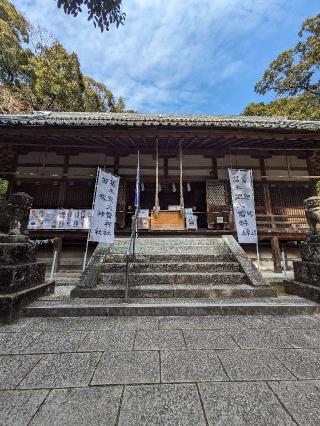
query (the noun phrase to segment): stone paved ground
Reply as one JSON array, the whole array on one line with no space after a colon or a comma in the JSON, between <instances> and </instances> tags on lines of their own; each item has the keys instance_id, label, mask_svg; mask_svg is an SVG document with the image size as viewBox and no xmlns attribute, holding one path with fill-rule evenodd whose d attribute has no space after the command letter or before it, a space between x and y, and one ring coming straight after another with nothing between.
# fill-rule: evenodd
<instances>
[{"instance_id":1,"label":"stone paved ground","mask_svg":"<svg viewBox=\"0 0 320 426\"><path fill-rule=\"evenodd\" d=\"M320 425L320 316L276 316L152 317L90 318L26 318L13 325L0 326L0 425L60 425L217 425Z\"/></svg>"}]
</instances>

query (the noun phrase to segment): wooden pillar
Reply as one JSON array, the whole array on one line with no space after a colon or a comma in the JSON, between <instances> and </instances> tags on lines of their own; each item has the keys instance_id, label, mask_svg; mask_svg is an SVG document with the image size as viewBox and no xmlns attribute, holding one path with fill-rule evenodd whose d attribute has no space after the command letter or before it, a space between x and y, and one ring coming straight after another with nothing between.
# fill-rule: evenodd
<instances>
[{"instance_id":1,"label":"wooden pillar","mask_svg":"<svg viewBox=\"0 0 320 426\"><path fill-rule=\"evenodd\" d=\"M274 222L274 217L272 209L270 190L268 183L262 177L263 185L263 189L264 201L266 210L266 214L270 216L271 222L271 229L276 229L276 225ZM278 237L272 237L271 241L272 257L273 255L274 272L282 272L281 259L281 252ZM260 164L260 168L261 176L267 176L266 170L265 161L264 157L259 159Z\"/></svg>"},{"instance_id":2,"label":"wooden pillar","mask_svg":"<svg viewBox=\"0 0 320 426\"><path fill-rule=\"evenodd\" d=\"M69 166L69 155L65 155L64 157L63 176L60 185L59 195L58 204L58 208L63 208L65 203L65 200L67 189L68 170Z\"/></svg>"},{"instance_id":3,"label":"wooden pillar","mask_svg":"<svg viewBox=\"0 0 320 426\"><path fill-rule=\"evenodd\" d=\"M168 157L164 157L164 178L168 178L169 175L168 170Z\"/></svg>"},{"instance_id":4,"label":"wooden pillar","mask_svg":"<svg viewBox=\"0 0 320 426\"><path fill-rule=\"evenodd\" d=\"M11 174L7 177L8 185L6 197L8 198L13 192L15 186L16 176L18 161L18 155L17 151L15 151L13 156L13 160L10 169ZM7 147L8 150L11 148Z\"/></svg>"},{"instance_id":5,"label":"wooden pillar","mask_svg":"<svg viewBox=\"0 0 320 426\"><path fill-rule=\"evenodd\" d=\"M320 166L316 167L315 167L314 163L316 163L318 166L320 162L320 154L317 159L317 154L314 154L313 161L310 155L306 158L306 162L309 176L316 176L320 175ZM317 186L317 180L309 180L309 184L312 185L313 190L315 196L317 193L317 189L316 184Z\"/></svg>"},{"instance_id":6,"label":"wooden pillar","mask_svg":"<svg viewBox=\"0 0 320 426\"><path fill-rule=\"evenodd\" d=\"M114 174L117 175L119 174L119 155L116 155L114 158Z\"/></svg>"},{"instance_id":7,"label":"wooden pillar","mask_svg":"<svg viewBox=\"0 0 320 426\"><path fill-rule=\"evenodd\" d=\"M274 268L274 272L278 272L278 273L282 272L281 259L281 252L280 248L279 239L278 237L272 237L271 242L271 246L273 258Z\"/></svg>"},{"instance_id":8,"label":"wooden pillar","mask_svg":"<svg viewBox=\"0 0 320 426\"><path fill-rule=\"evenodd\" d=\"M212 157L211 159L212 165L211 175L213 179L218 179L218 168L217 159L216 157Z\"/></svg>"}]
</instances>

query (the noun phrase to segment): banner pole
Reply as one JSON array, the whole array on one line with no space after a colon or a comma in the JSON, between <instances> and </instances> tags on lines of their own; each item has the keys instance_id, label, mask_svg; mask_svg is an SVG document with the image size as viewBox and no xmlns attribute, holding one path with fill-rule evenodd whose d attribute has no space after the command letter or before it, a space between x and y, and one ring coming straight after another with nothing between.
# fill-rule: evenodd
<instances>
[{"instance_id":1,"label":"banner pole","mask_svg":"<svg viewBox=\"0 0 320 426\"><path fill-rule=\"evenodd\" d=\"M257 257L258 269L260 272L260 256L259 252L258 239L256 243Z\"/></svg>"},{"instance_id":2,"label":"banner pole","mask_svg":"<svg viewBox=\"0 0 320 426\"><path fill-rule=\"evenodd\" d=\"M56 264L57 254L57 250L58 249L54 248L53 259L51 267L50 276L50 280L52 280L54 275Z\"/></svg>"},{"instance_id":3,"label":"banner pole","mask_svg":"<svg viewBox=\"0 0 320 426\"><path fill-rule=\"evenodd\" d=\"M98 167L96 177L95 186L92 204L91 213L90 223L88 233L87 235L86 246L83 263L82 269L82 273L85 269L87 258L88 251L89 237L91 233L92 219L95 202L96 192L97 186L100 170Z\"/></svg>"},{"instance_id":4,"label":"banner pole","mask_svg":"<svg viewBox=\"0 0 320 426\"><path fill-rule=\"evenodd\" d=\"M282 246L282 267L284 275L284 278L287 279L286 261L284 248Z\"/></svg>"}]
</instances>

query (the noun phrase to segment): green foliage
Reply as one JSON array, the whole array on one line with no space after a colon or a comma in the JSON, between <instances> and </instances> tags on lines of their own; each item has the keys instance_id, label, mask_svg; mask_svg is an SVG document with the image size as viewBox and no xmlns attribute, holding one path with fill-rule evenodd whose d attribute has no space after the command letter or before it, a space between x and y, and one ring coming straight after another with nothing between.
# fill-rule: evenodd
<instances>
[{"instance_id":1,"label":"green foliage","mask_svg":"<svg viewBox=\"0 0 320 426\"><path fill-rule=\"evenodd\" d=\"M97 82L89 77L84 77L81 71L77 54L68 52L59 42L55 40L42 28L33 28L8 0L0 0L0 112L5 114L28 113L35 110L76 111L100 111L123 112L125 107L123 98L116 99L110 90L102 83Z\"/></svg>"},{"instance_id":2,"label":"green foliage","mask_svg":"<svg viewBox=\"0 0 320 426\"><path fill-rule=\"evenodd\" d=\"M60 43L56 43L51 47L45 47L38 56L34 56L30 62L30 84L37 101L37 109L48 110L82 111L84 109L83 104L83 98L84 86L83 77L80 70L80 66L78 58L75 53L68 53Z\"/></svg>"},{"instance_id":3,"label":"green foliage","mask_svg":"<svg viewBox=\"0 0 320 426\"><path fill-rule=\"evenodd\" d=\"M112 112L124 112L125 110L125 102L123 97L119 97L117 101L114 102L114 106L109 110Z\"/></svg>"},{"instance_id":4,"label":"green foliage","mask_svg":"<svg viewBox=\"0 0 320 426\"><path fill-rule=\"evenodd\" d=\"M9 32L13 34L16 39L20 42L28 42L29 36L29 25L27 21L21 13L17 11L14 5L7 0L1 0L0 7L0 17L1 25L6 25Z\"/></svg>"},{"instance_id":5,"label":"green foliage","mask_svg":"<svg viewBox=\"0 0 320 426\"><path fill-rule=\"evenodd\" d=\"M244 115L285 116L291 119L308 120L320 120L320 77L319 73L320 69L320 14L314 17L306 19L303 23L300 31L298 35L300 39L296 46L283 52L273 61L265 72L262 79L256 84L255 89L256 92L263 95L270 91L272 91L279 96L286 96L268 104L262 103L252 103L247 106L243 113Z\"/></svg>"},{"instance_id":6,"label":"green foliage","mask_svg":"<svg viewBox=\"0 0 320 426\"><path fill-rule=\"evenodd\" d=\"M0 83L9 84L15 83L22 79L24 75L24 66L26 65L31 54L31 50L22 48L22 43L27 43L29 39L29 25L25 18L16 9L8 0L1 0L0 5Z\"/></svg>"},{"instance_id":7,"label":"green foliage","mask_svg":"<svg viewBox=\"0 0 320 426\"><path fill-rule=\"evenodd\" d=\"M285 95L294 96L300 93L309 93L315 96L320 96L320 81L319 77L320 63L320 14L315 17L306 19L303 23L299 35L300 40L294 48L282 52L270 65L266 71L261 81L256 84L255 89L258 93L263 94L269 91L273 91L279 95Z\"/></svg>"},{"instance_id":8,"label":"green foliage","mask_svg":"<svg viewBox=\"0 0 320 426\"><path fill-rule=\"evenodd\" d=\"M0 198L6 198L7 193L8 189L9 183L7 180L0 178Z\"/></svg>"},{"instance_id":9,"label":"green foliage","mask_svg":"<svg viewBox=\"0 0 320 426\"><path fill-rule=\"evenodd\" d=\"M93 20L94 26L100 28L102 33L104 30L109 31L110 25L114 24L118 27L119 25L124 23L125 18L125 14L121 12L121 8L122 0L56 0L59 8L62 7L65 13L69 14L75 17L82 12L83 5L87 7L88 13L88 20Z\"/></svg>"},{"instance_id":10,"label":"green foliage","mask_svg":"<svg viewBox=\"0 0 320 426\"><path fill-rule=\"evenodd\" d=\"M290 119L301 120L320 120L320 98L310 95L301 95L293 98L285 97L269 103L270 104L262 103L251 103L244 109L243 115L254 116L284 116Z\"/></svg>"},{"instance_id":11,"label":"green foliage","mask_svg":"<svg viewBox=\"0 0 320 426\"><path fill-rule=\"evenodd\" d=\"M96 111L100 112L107 111L111 111L114 106L114 97L111 91L102 83L98 82L93 79L89 77L84 77L84 84L85 88L84 95L84 106L86 111Z\"/></svg>"},{"instance_id":12,"label":"green foliage","mask_svg":"<svg viewBox=\"0 0 320 426\"><path fill-rule=\"evenodd\" d=\"M23 85L16 86L0 85L0 114L8 114L31 113L36 109L37 104L36 99L32 90L29 86Z\"/></svg>"}]
</instances>

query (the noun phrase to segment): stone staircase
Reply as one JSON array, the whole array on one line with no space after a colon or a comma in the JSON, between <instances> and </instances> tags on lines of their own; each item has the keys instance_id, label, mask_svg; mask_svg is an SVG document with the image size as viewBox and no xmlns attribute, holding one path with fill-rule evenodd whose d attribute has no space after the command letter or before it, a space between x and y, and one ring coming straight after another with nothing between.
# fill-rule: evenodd
<instances>
[{"instance_id":1,"label":"stone staircase","mask_svg":"<svg viewBox=\"0 0 320 426\"><path fill-rule=\"evenodd\" d=\"M124 299L125 285L125 254L129 239L118 238L113 246L99 245L95 251L77 287L73 289L70 295L60 291L66 287L60 286L54 295L44 296L24 309L24 315L29 317L127 316L152 316L165 315L169 316L184 315L190 316L232 314L312 314L320 312L319 304L294 296L277 296L276 291L266 282L239 245L232 236L227 235L220 238L211 238L188 237L182 238L140 238L137 243L136 263L131 266L129 300L126 304Z\"/></svg>"},{"instance_id":2,"label":"stone staircase","mask_svg":"<svg viewBox=\"0 0 320 426\"><path fill-rule=\"evenodd\" d=\"M224 298L276 297L275 290L269 286L254 267L241 248L233 238L233 245L228 243L228 238L204 238L193 237L177 238L153 238L147 237L138 239L136 246L136 261L130 267L129 292L130 298L205 298L209 299ZM97 284L93 288L90 283L76 287L72 292L72 297L97 298L123 298L125 292L126 250L130 240L122 238L116 241L100 264L97 276ZM250 274L249 270L253 273L254 277Z\"/></svg>"}]
</instances>

